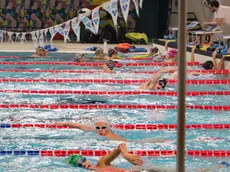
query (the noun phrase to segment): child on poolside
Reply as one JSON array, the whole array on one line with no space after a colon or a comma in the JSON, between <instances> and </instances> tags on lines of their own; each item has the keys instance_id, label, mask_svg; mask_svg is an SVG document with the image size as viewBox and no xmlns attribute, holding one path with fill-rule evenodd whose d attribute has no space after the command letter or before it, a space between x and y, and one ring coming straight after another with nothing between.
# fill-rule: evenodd
<instances>
[{"instance_id":1,"label":"child on poolside","mask_svg":"<svg viewBox=\"0 0 230 172\"><path fill-rule=\"evenodd\" d=\"M40 46L38 46L37 50L36 48L36 53L31 56L34 57L47 57L48 55L48 51L45 50L44 47Z\"/></svg>"}]
</instances>

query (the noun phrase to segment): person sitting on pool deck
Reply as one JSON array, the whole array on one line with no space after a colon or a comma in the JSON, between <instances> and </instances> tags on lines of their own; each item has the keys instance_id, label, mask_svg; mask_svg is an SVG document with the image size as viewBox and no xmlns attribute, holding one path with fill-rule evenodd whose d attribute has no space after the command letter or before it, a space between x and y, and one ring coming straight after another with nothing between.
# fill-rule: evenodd
<instances>
[{"instance_id":1,"label":"person sitting on pool deck","mask_svg":"<svg viewBox=\"0 0 230 172\"><path fill-rule=\"evenodd\" d=\"M31 56L34 57L47 57L48 55L48 51L45 50L44 47L40 46L38 46L37 50L36 48L36 53Z\"/></svg>"},{"instance_id":2,"label":"person sitting on pool deck","mask_svg":"<svg viewBox=\"0 0 230 172\"><path fill-rule=\"evenodd\" d=\"M81 124L76 123L58 122L54 124L56 125L63 126L67 126L71 128L75 128L86 131L93 131L97 133L99 135L107 138L112 140L121 141L130 142L127 139L123 138L116 134L112 132L108 119L107 119L104 117L99 117L94 121L94 125L90 125L92 126ZM167 140L150 140L145 142L152 143L158 143L169 141Z\"/></svg>"},{"instance_id":3,"label":"person sitting on pool deck","mask_svg":"<svg viewBox=\"0 0 230 172\"><path fill-rule=\"evenodd\" d=\"M75 155L70 155L67 160L67 163L73 165L73 166L83 168L88 170L97 171L104 171L124 172L128 170L124 169L118 168L111 166L111 162L118 158L119 155L122 155L122 157L132 164L137 165L135 166L140 166L144 163L141 157L137 155L130 154L125 143L120 143L119 146L112 151L101 158L98 161L96 165L91 164L91 162L86 158L82 156L77 154Z\"/></svg>"},{"instance_id":4,"label":"person sitting on pool deck","mask_svg":"<svg viewBox=\"0 0 230 172\"><path fill-rule=\"evenodd\" d=\"M155 74L145 83L141 84L141 87L140 85L139 89L144 90L153 90L155 91L163 89L167 86L167 80L163 78L164 79L160 79L162 75L162 74L163 73L159 72Z\"/></svg>"}]
</instances>

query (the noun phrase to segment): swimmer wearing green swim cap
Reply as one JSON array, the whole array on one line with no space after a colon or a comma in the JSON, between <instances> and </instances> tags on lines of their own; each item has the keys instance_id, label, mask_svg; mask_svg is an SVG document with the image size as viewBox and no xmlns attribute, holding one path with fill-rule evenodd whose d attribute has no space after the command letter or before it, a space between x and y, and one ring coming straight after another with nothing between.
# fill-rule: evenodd
<instances>
[{"instance_id":1,"label":"swimmer wearing green swim cap","mask_svg":"<svg viewBox=\"0 0 230 172\"><path fill-rule=\"evenodd\" d=\"M97 164L95 165L91 164L91 162L86 158L80 155L72 155L67 159L67 163L73 166L83 168L88 170L105 171L123 172L127 171L127 170L111 166L111 162L115 160L119 155L122 155L124 159L125 159L132 164L139 166L143 165L143 161L140 156L136 155L130 154L125 143L122 143L115 149L98 160Z\"/></svg>"}]
</instances>

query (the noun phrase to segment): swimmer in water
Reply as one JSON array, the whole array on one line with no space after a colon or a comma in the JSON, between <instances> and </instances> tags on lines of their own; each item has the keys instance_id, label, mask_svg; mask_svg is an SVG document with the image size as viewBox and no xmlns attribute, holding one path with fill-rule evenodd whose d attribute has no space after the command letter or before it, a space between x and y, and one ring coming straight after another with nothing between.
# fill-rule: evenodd
<instances>
[{"instance_id":1,"label":"swimmer in water","mask_svg":"<svg viewBox=\"0 0 230 172\"><path fill-rule=\"evenodd\" d=\"M86 59L85 54L82 54L79 53L75 54L75 57L74 62L86 62Z\"/></svg>"},{"instance_id":2,"label":"swimmer in water","mask_svg":"<svg viewBox=\"0 0 230 172\"><path fill-rule=\"evenodd\" d=\"M119 155L122 155L122 157L132 164L139 166L143 165L143 161L141 157L137 155L130 154L127 147L125 143L122 143L115 149L98 160L97 164L95 165L92 164L87 158L77 154L75 155L70 155L68 158L67 163L73 165L73 166L83 168L92 171L105 171L121 172L125 172L128 170L124 169L118 168L111 166L111 162L118 158Z\"/></svg>"},{"instance_id":3,"label":"swimmer in water","mask_svg":"<svg viewBox=\"0 0 230 172\"><path fill-rule=\"evenodd\" d=\"M140 156L132 154L130 154L128 149L125 143L121 143L118 147L101 158L97 161L96 165L93 165L87 158L82 156L82 155L77 154L73 155L70 155L67 160L67 163L75 167L78 167L83 168L87 170L99 172L139 172L145 170L149 171L150 172L171 172L175 170L169 169L164 169L157 167L153 167L145 169L143 160ZM116 168L118 167L111 166L111 162L118 158L119 154L120 155L129 162L134 165L135 165L136 169L134 168L127 170L129 169ZM225 167L230 167L230 164L226 162L222 161L217 166L209 168L200 169L194 170L196 171L203 172L207 172L211 170L219 169Z\"/></svg>"},{"instance_id":4,"label":"swimmer in water","mask_svg":"<svg viewBox=\"0 0 230 172\"><path fill-rule=\"evenodd\" d=\"M120 141L130 142L127 139L123 138L120 136L112 132L109 121L106 118L102 117L98 117L94 122L94 126L85 125L83 124L73 123L59 122L55 123L55 125L66 126L70 127L71 128L75 128L86 131L91 131L95 132L99 135L111 140ZM147 143L160 143L168 141L169 140L148 140ZM145 142L144 140L143 142Z\"/></svg>"},{"instance_id":5,"label":"swimmer in water","mask_svg":"<svg viewBox=\"0 0 230 172\"><path fill-rule=\"evenodd\" d=\"M112 59L110 60L118 59L122 59L116 54L118 54L116 50L111 48L108 50L108 56L105 56L105 55L102 48L98 48L95 52L96 56L92 58L95 60L109 60Z\"/></svg>"},{"instance_id":6,"label":"swimmer in water","mask_svg":"<svg viewBox=\"0 0 230 172\"><path fill-rule=\"evenodd\" d=\"M155 91L164 89L167 85L167 80L165 79L160 79L162 75L162 74L163 73L159 72L155 74L145 83L141 84L141 87L140 85L139 89L144 90L151 90Z\"/></svg>"},{"instance_id":7,"label":"swimmer in water","mask_svg":"<svg viewBox=\"0 0 230 172\"><path fill-rule=\"evenodd\" d=\"M218 70L224 70L224 58L226 57L222 57L222 58L218 64L216 58L217 57L219 56L217 55L219 51L218 47L213 53L212 55L213 59L213 61L207 61L201 65L201 69L202 68L205 70L213 70L211 69ZM159 71L165 73L173 71L175 71L172 76L173 79L177 79L178 75L178 71L177 73L178 68L176 67L172 67L168 68L163 68ZM204 75L207 73L203 73L198 71L190 71L192 72L187 72L187 73L192 75L195 76ZM195 63L195 51L197 46L196 46L194 47L193 47L191 55L191 62Z\"/></svg>"},{"instance_id":8,"label":"swimmer in water","mask_svg":"<svg viewBox=\"0 0 230 172\"><path fill-rule=\"evenodd\" d=\"M118 67L115 65L119 62L115 61L114 60L113 62L112 57L108 57L105 59L107 59L104 64L103 66L103 70L106 72L110 73L114 73L113 72L114 67ZM86 62L86 58L84 54L81 54L79 53L75 55L75 59L74 62L81 63L82 63Z\"/></svg>"},{"instance_id":9,"label":"swimmer in water","mask_svg":"<svg viewBox=\"0 0 230 172\"><path fill-rule=\"evenodd\" d=\"M34 57L47 57L48 55L48 51L46 51L44 47L40 46L38 46L37 50L36 48L36 53L31 56Z\"/></svg>"}]
</instances>

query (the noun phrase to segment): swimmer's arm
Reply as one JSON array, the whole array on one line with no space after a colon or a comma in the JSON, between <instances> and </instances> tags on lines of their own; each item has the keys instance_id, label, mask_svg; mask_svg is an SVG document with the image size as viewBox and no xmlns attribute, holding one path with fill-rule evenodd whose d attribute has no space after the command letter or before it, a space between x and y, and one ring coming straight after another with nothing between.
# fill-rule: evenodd
<instances>
[{"instance_id":1,"label":"swimmer's arm","mask_svg":"<svg viewBox=\"0 0 230 172\"><path fill-rule=\"evenodd\" d=\"M141 157L137 155L131 154L129 152L127 147L125 143L123 143L119 145L122 155L126 160L135 165L139 165L139 166L143 164L144 163Z\"/></svg>"},{"instance_id":2,"label":"swimmer's arm","mask_svg":"<svg viewBox=\"0 0 230 172\"><path fill-rule=\"evenodd\" d=\"M147 82L150 84L154 84L161 78L162 74L163 73L159 72L155 74L152 76L152 78Z\"/></svg>"},{"instance_id":3,"label":"swimmer's arm","mask_svg":"<svg viewBox=\"0 0 230 172\"><path fill-rule=\"evenodd\" d=\"M146 83L140 84L142 85L138 88L140 89L152 89L153 85L159 80L162 75L163 74L159 72L155 74L151 77L153 78L150 78Z\"/></svg>"},{"instance_id":4,"label":"swimmer's arm","mask_svg":"<svg viewBox=\"0 0 230 172\"><path fill-rule=\"evenodd\" d=\"M103 69L105 72L112 73L113 73L112 69L111 71L104 63L103 68Z\"/></svg>"},{"instance_id":5,"label":"swimmer's arm","mask_svg":"<svg viewBox=\"0 0 230 172\"><path fill-rule=\"evenodd\" d=\"M105 60L105 57L96 56L92 58L95 60Z\"/></svg>"},{"instance_id":6,"label":"swimmer's arm","mask_svg":"<svg viewBox=\"0 0 230 172\"><path fill-rule=\"evenodd\" d=\"M196 45L192 48L191 57L191 62L193 62L194 64L195 60L195 53Z\"/></svg>"},{"instance_id":7,"label":"swimmer's arm","mask_svg":"<svg viewBox=\"0 0 230 172\"><path fill-rule=\"evenodd\" d=\"M206 168L200 169L199 168L198 172L208 172L212 171L216 169L224 168L226 166L224 166L220 164L216 165L218 166Z\"/></svg>"},{"instance_id":8,"label":"swimmer's arm","mask_svg":"<svg viewBox=\"0 0 230 172\"><path fill-rule=\"evenodd\" d=\"M177 71L178 68L176 67L170 67L168 68L161 68L160 71L162 73L166 73L172 71Z\"/></svg>"},{"instance_id":9,"label":"swimmer's arm","mask_svg":"<svg viewBox=\"0 0 230 172\"><path fill-rule=\"evenodd\" d=\"M219 51L218 47L212 54L213 59L213 63L216 70L218 68L217 59L216 61L217 52Z\"/></svg>"},{"instance_id":10,"label":"swimmer's arm","mask_svg":"<svg viewBox=\"0 0 230 172\"><path fill-rule=\"evenodd\" d=\"M96 166L98 167L102 167L101 168L106 166L111 165L109 164L113 161L120 155L121 151L119 147L119 146L111 152L104 156L105 157L100 158Z\"/></svg>"},{"instance_id":11,"label":"swimmer's arm","mask_svg":"<svg viewBox=\"0 0 230 172\"><path fill-rule=\"evenodd\" d=\"M75 128L80 129L86 131L92 131L94 130L90 127L86 125L74 123L61 122L57 122L56 124L55 122L55 125L59 125L60 127L60 125L67 126L71 128Z\"/></svg>"},{"instance_id":12,"label":"swimmer's arm","mask_svg":"<svg viewBox=\"0 0 230 172\"><path fill-rule=\"evenodd\" d=\"M165 51L168 51L168 45L170 41L166 41L165 44Z\"/></svg>"}]
</instances>

